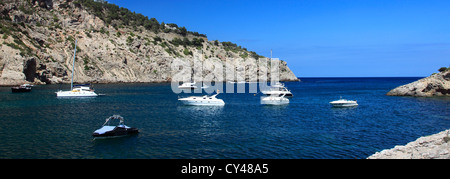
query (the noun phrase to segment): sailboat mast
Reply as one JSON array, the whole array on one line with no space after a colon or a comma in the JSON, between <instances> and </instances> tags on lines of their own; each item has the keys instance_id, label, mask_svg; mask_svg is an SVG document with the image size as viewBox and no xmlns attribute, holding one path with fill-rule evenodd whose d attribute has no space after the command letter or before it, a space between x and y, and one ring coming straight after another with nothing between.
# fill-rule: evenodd
<instances>
[{"instance_id":1,"label":"sailboat mast","mask_svg":"<svg viewBox=\"0 0 450 179\"><path fill-rule=\"evenodd\" d=\"M77 40L75 41L74 52L73 63L72 68L72 72L71 87L71 92L73 90L73 86L74 72L75 60L76 54L76 50Z\"/></svg>"},{"instance_id":2,"label":"sailboat mast","mask_svg":"<svg viewBox=\"0 0 450 179\"><path fill-rule=\"evenodd\" d=\"M271 48L270 53L271 55L270 60L272 60L272 50Z\"/></svg>"}]
</instances>

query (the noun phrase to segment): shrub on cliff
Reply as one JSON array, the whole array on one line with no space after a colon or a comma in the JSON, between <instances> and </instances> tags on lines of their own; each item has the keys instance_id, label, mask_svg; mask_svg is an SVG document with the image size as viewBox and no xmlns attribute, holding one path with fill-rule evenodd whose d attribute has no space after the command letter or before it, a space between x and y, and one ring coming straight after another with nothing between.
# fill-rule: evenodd
<instances>
[{"instance_id":1,"label":"shrub on cliff","mask_svg":"<svg viewBox=\"0 0 450 179\"><path fill-rule=\"evenodd\" d=\"M450 68L445 67L441 67L441 68L437 70L440 72L442 72L448 70Z\"/></svg>"},{"instance_id":2,"label":"shrub on cliff","mask_svg":"<svg viewBox=\"0 0 450 179\"><path fill-rule=\"evenodd\" d=\"M114 4L111 4L105 1L81 0L75 0L74 3L76 7L84 7L93 14L103 20L107 24L117 27L121 25L132 26L142 26L146 29L158 33L161 31L166 32L164 33L174 32L183 36L186 36L187 34L191 34L198 37L206 37L206 34L201 34L197 32L188 31L185 27L178 27L178 25L172 23L166 24L170 27L176 29L172 30L165 27L166 23L160 23L154 18L150 18L139 13L132 12L126 8L120 7Z\"/></svg>"},{"instance_id":3,"label":"shrub on cliff","mask_svg":"<svg viewBox=\"0 0 450 179\"><path fill-rule=\"evenodd\" d=\"M187 55L185 56L190 55L192 56L193 55L192 51L191 51L186 48L183 50L184 55Z\"/></svg>"}]
</instances>

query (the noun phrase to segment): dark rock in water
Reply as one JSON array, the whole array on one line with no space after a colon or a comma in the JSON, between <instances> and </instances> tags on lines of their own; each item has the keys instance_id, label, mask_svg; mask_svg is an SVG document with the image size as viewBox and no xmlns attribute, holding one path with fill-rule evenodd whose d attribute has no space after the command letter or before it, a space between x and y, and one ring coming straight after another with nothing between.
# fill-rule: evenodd
<instances>
[{"instance_id":1,"label":"dark rock in water","mask_svg":"<svg viewBox=\"0 0 450 179\"><path fill-rule=\"evenodd\" d=\"M408 84L398 87L388 92L387 95L392 96L417 96L421 97L440 96L450 96L450 69L445 71L441 72Z\"/></svg>"}]
</instances>

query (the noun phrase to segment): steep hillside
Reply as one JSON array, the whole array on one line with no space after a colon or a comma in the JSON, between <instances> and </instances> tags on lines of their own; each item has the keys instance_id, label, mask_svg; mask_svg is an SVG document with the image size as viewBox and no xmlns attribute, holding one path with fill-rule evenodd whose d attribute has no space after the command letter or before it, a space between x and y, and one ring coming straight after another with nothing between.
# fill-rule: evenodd
<instances>
[{"instance_id":1,"label":"steep hillside","mask_svg":"<svg viewBox=\"0 0 450 179\"><path fill-rule=\"evenodd\" d=\"M95 2L91 0L10 0L11 1L0 1L0 85L13 85L28 82L39 84L70 83L74 45L77 40L77 52L75 66L75 81L79 83L91 82L98 83L133 82L162 82L171 81L176 73L188 64L195 65L194 59L198 59L203 66L203 72L191 76L213 76L211 80L216 81L238 81L234 75L225 75L228 71L224 69L217 73L218 64L233 66L237 73L246 72L245 80L252 81L260 73L271 73L267 71L256 69L262 62L259 55L233 43L227 42L209 41L205 34L189 31L185 28L172 24L159 23L156 19L133 13L126 9L111 4ZM280 61L280 81L297 81L296 77L287 66L286 62Z\"/></svg>"}]
</instances>

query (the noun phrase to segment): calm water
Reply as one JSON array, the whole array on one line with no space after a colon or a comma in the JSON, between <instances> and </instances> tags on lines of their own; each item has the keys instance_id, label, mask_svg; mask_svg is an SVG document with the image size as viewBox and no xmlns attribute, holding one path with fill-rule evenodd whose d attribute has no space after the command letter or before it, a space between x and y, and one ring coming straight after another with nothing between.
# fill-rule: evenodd
<instances>
[{"instance_id":1,"label":"calm water","mask_svg":"<svg viewBox=\"0 0 450 179\"><path fill-rule=\"evenodd\" d=\"M284 84L295 94L288 106L260 106L260 94L221 94L217 97L224 100L226 105L222 107L205 107L183 106L177 101L178 95L173 93L169 84L95 84L97 93L103 93L107 96L92 98L66 99L56 98L55 92L61 85L46 85L34 87L32 93L12 94L9 87L0 87L0 158L189 158L354 158L364 158L380 150L408 143L423 135L429 135L450 128L450 98L421 98L384 96L390 89L416 80L419 78L302 78L302 82L288 82ZM101 127L105 119L114 114L123 115L126 125L139 128L141 133L133 136L93 141L92 132ZM360 105L355 108L339 109L333 108L327 103L340 97L351 99L356 99ZM68 88L68 84L61 87Z\"/></svg>"}]
</instances>

